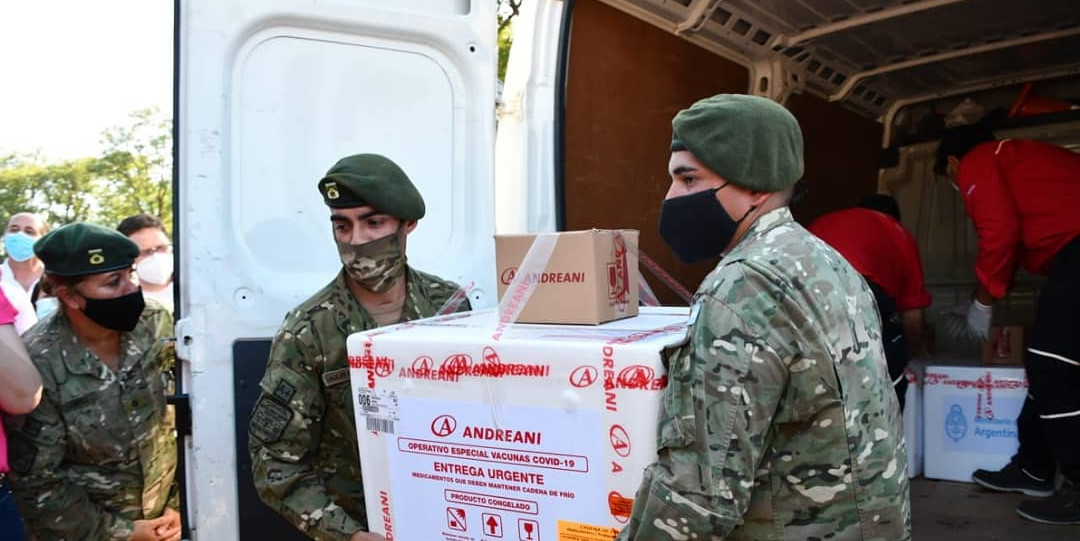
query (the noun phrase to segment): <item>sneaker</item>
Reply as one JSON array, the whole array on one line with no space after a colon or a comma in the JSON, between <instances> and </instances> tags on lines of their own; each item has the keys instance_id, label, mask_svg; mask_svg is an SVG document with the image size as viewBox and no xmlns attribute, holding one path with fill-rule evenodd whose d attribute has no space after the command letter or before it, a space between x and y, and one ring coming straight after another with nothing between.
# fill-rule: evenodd
<instances>
[{"instance_id":1,"label":"sneaker","mask_svg":"<svg viewBox=\"0 0 1080 541\"><path fill-rule=\"evenodd\" d=\"M973 482L991 490L1006 492L1017 492L1033 497L1048 497L1054 494L1053 480L1049 478L1044 479L1034 475L1020 465L1017 461L1013 460L999 471L992 471L980 469L975 471L972 475Z\"/></svg>"},{"instance_id":2,"label":"sneaker","mask_svg":"<svg viewBox=\"0 0 1080 541\"><path fill-rule=\"evenodd\" d=\"M1075 525L1080 524L1080 488L1075 484L1066 481L1062 486L1051 498L1043 500L1027 500L1017 507L1017 513L1028 520L1053 525Z\"/></svg>"}]
</instances>

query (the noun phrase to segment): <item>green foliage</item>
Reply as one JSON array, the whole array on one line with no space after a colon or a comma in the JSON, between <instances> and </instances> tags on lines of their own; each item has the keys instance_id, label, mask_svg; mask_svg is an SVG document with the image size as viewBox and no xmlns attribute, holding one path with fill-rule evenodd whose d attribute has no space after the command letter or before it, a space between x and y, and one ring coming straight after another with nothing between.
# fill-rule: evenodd
<instances>
[{"instance_id":1,"label":"green foliage","mask_svg":"<svg viewBox=\"0 0 1080 541\"><path fill-rule=\"evenodd\" d=\"M105 223L115 225L126 217L140 213L148 213L159 217L168 225L172 220L172 190L171 121L156 110L144 109L131 114L131 125L111 128L103 134L107 149L103 156L95 161L96 173L104 181L106 188L99 199L102 206L98 217Z\"/></svg>"},{"instance_id":2,"label":"green foliage","mask_svg":"<svg viewBox=\"0 0 1080 541\"><path fill-rule=\"evenodd\" d=\"M503 81L505 77L509 54L513 39L512 21L519 14L521 3L525 0L498 0L497 21L498 25L497 29L498 59L498 77L499 81Z\"/></svg>"},{"instance_id":3,"label":"green foliage","mask_svg":"<svg viewBox=\"0 0 1080 541\"><path fill-rule=\"evenodd\" d=\"M108 227L115 227L124 217L141 212L155 214L168 224L172 221L171 121L156 109L144 109L132 114L128 125L111 128L102 133L106 149L101 156L51 162L38 154L18 154L0 155L0 222L18 212L35 212L45 215L53 226L80 221L92 221Z\"/></svg>"}]
</instances>

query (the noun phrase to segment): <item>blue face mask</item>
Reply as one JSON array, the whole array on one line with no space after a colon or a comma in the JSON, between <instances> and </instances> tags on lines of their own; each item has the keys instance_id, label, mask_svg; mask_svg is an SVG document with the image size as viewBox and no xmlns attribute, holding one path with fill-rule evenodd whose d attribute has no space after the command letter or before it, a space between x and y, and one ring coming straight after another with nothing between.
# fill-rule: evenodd
<instances>
[{"instance_id":1,"label":"blue face mask","mask_svg":"<svg viewBox=\"0 0 1080 541\"><path fill-rule=\"evenodd\" d=\"M38 319L41 320L55 311L59 308L59 300L55 297L44 297L38 299L36 305L36 314Z\"/></svg>"},{"instance_id":2,"label":"blue face mask","mask_svg":"<svg viewBox=\"0 0 1080 541\"><path fill-rule=\"evenodd\" d=\"M34 256L33 246L37 239L21 231L16 233L8 233L3 237L6 251L9 257L15 261L20 262L28 260Z\"/></svg>"}]
</instances>

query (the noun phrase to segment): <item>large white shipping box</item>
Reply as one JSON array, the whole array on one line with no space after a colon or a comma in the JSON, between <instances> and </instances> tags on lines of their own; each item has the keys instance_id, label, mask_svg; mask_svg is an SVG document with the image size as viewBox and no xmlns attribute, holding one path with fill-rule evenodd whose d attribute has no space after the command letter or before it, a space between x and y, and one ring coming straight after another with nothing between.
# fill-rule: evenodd
<instances>
[{"instance_id":1,"label":"large white shipping box","mask_svg":"<svg viewBox=\"0 0 1080 541\"><path fill-rule=\"evenodd\" d=\"M686 308L642 308L639 316L596 326L500 324L495 310L438 317L352 335L347 343L370 528L391 540L416 541L611 539L626 522L645 467L656 460L656 425L660 395L667 383L660 350L685 338L688 315Z\"/></svg>"},{"instance_id":2,"label":"large white shipping box","mask_svg":"<svg viewBox=\"0 0 1080 541\"><path fill-rule=\"evenodd\" d=\"M944 366L927 366L923 382L924 434L924 471L926 478L970 482L972 473L977 469L997 470L1005 465L1018 448L1018 432L1016 422L1027 394L1028 384L1023 369Z\"/></svg>"}]
</instances>

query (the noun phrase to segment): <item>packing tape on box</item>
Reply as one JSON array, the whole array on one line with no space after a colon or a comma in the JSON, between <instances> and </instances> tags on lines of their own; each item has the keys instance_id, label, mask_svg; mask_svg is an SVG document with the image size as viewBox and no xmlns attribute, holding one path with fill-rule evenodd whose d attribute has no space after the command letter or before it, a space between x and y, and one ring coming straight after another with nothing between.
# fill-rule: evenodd
<instances>
[{"instance_id":1,"label":"packing tape on box","mask_svg":"<svg viewBox=\"0 0 1080 541\"><path fill-rule=\"evenodd\" d=\"M639 268L636 272L639 289L639 299L641 304L645 306L660 306L659 300L649 285Z\"/></svg>"},{"instance_id":2,"label":"packing tape on box","mask_svg":"<svg viewBox=\"0 0 1080 541\"><path fill-rule=\"evenodd\" d=\"M546 268L553 253L558 240L558 235L554 233L542 233L536 235L530 247L509 284L498 306L499 319L491 339L498 341L506 327L516 322L539 282L535 277L540 275Z\"/></svg>"},{"instance_id":3,"label":"packing tape on box","mask_svg":"<svg viewBox=\"0 0 1080 541\"><path fill-rule=\"evenodd\" d=\"M668 273L658 264L643 252L639 251L638 256L639 262L651 271L655 277L667 286L689 305L692 300L693 294L675 278Z\"/></svg>"},{"instance_id":4,"label":"packing tape on box","mask_svg":"<svg viewBox=\"0 0 1080 541\"><path fill-rule=\"evenodd\" d=\"M446 315L457 312L463 302L467 299L469 294L475 287L475 280L465 287L459 289L436 311L435 315L438 316Z\"/></svg>"}]
</instances>

